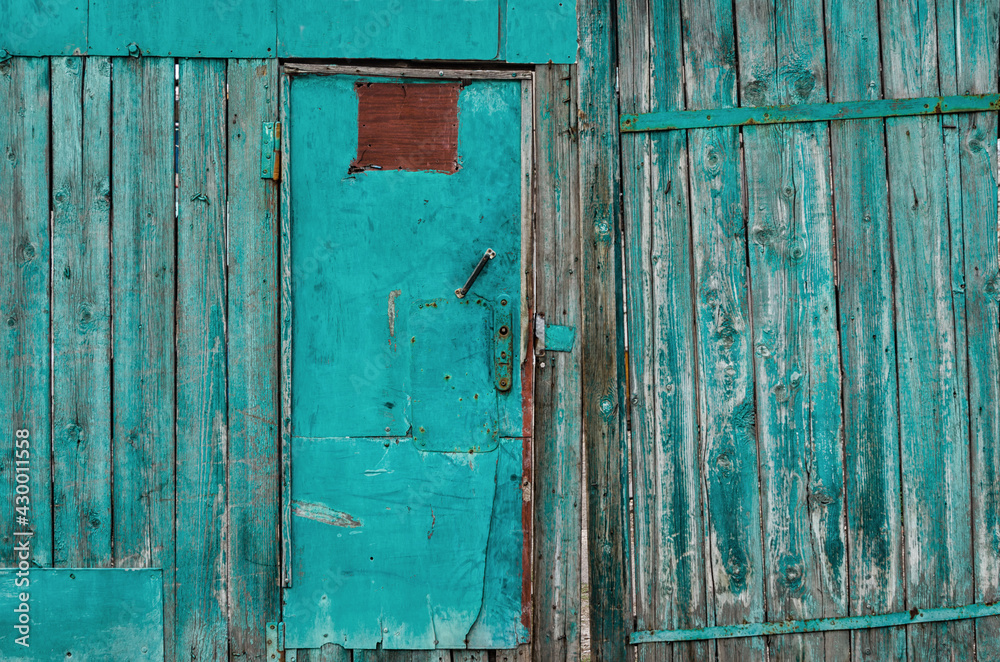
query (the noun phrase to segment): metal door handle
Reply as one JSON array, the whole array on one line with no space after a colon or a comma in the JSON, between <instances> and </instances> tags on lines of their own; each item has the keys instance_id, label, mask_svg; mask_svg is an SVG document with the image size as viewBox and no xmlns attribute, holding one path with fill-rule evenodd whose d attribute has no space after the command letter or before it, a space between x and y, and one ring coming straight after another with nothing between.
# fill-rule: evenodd
<instances>
[{"instance_id":1,"label":"metal door handle","mask_svg":"<svg viewBox=\"0 0 1000 662\"><path fill-rule=\"evenodd\" d=\"M488 261L494 259L496 255L494 249L488 248L481 258L470 276L462 288L455 290L456 297L460 299L464 298L486 265Z\"/></svg>"}]
</instances>

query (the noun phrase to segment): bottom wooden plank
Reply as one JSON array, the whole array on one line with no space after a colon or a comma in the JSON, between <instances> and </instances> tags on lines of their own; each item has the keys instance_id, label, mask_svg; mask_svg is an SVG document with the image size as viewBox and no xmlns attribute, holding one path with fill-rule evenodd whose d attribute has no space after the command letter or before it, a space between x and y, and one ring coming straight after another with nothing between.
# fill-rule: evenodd
<instances>
[{"instance_id":1,"label":"bottom wooden plank","mask_svg":"<svg viewBox=\"0 0 1000 662\"><path fill-rule=\"evenodd\" d=\"M155 569L51 569L31 568L27 572L16 569L0 569L0 659L10 662L49 662L53 660L102 659L148 661L164 660L162 571Z\"/></svg>"}]
</instances>

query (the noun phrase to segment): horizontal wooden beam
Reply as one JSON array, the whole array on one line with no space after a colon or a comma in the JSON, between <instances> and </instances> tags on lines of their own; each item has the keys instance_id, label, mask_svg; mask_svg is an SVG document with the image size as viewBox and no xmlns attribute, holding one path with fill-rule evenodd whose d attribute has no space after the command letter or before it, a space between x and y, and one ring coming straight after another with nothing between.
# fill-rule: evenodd
<instances>
[{"instance_id":1,"label":"horizontal wooden beam","mask_svg":"<svg viewBox=\"0 0 1000 662\"><path fill-rule=\"evenodd\" d=\"M620 116L620 127L623 132L645 132L735 126L865 119L892 117L949 114L1000 110L1000 94L973 95L874 100L816 104L787 105L746 108L721 108L685 111L666 111Z\"/></svg>"},{"instance_id":2,"label":"horizontal wooden beam","mask_svg":"<svg viewBox=\"0 0 1000 662\"><path fill-rule=\"evenodd\" d=\"M642 631L631 633L630 644L691 641L819 632L880 628L936 622L954 621L1000 615L1000 603L974 604L958 607L925 609L887 614L748 624L681 630Z\"/></svg>"},{"instance_id":3,"label":"horizontal wooden beam","mask_svg":"<svg viewBox=\"0 0 1000 662\"><path fill-rule=\"evenodd\" d=\"M522 70L490 70L443 68L415 68L358 66L303 63L285 63L282 70L289 75L340 75L451 80L530 80L532 76L531 72Z\"/></svg>"}]
</instances>

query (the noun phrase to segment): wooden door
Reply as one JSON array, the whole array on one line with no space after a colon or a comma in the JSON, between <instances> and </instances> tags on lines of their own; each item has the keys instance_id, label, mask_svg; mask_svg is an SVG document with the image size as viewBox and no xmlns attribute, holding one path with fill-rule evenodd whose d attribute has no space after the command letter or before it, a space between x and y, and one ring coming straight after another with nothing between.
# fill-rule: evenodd
<instances>
[{"instance_id":1,"label":"wooden door","mask_svg":"<svg viewBox=\"0 0 1000 662\"><path fill-rule=\"evenodd\" d=\"M512 648L527 640L523 561L529 523L523 515L522 469L530 423L522 391L532 364L525 327L530 283L525 281L527 159L522 122L522 76L507 74L489 80L337 75L295 75L287 84L289 250L291 478L287 496L290 548L283 614L286 648L316 648L330 642L352 649ZM492 254L464 297L457 296L486 252Z\"/></svg>"}]
</instances>

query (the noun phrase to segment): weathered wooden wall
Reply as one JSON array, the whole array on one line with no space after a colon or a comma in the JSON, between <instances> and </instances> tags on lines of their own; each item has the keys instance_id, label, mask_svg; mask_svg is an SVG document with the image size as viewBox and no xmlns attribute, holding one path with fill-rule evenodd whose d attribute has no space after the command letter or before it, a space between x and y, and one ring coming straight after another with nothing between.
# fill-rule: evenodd
<instances>
[{"instance_id":1,"label":"weathered wooden wall","mask_svg":"<svg viewBox=\"0 0 1000 662\"><path fill-rule=\"evenodd\" d=\"M881 613L995 601L1000 559L996 465L1000 436L997 216L997 113L622 133L635 532L637 630L658 630ZM688 0L618 2L618 58L622 113L756 106L996 92L1000 2L952 3ZM640 659L997 659L997 617L895 628L637 646Z\"/></svg>"},{"instance_id":2,"label":"weathered wooden wall","mask_svg":"<svg viewBox=\"0 0 1000 662\"><path fill-rule=\"evenodd\" d=\"M166 659L263 659L266 623L280 620L281 551L280 350L280 183L260 178L260 124L278 119L280 80L278 60L66 57L14 58L0 63L1 236L6 247L0 266L0 315L4 321L0 413L10 426L31 431L35 461L32 474L34 563L39 567L163 568ZM535 660L579 658L582 421L580 407L582 349L579 341L571 353L551 354L535 381L536 412L534 589L531 601ZM537 307L551 323L581 326L582 310L575 66L549 65L538 67L534 107L524 111L535 132L538 246ZM357 660L526 660L533 652L525 646L519 651L357 652ZM300 660L350 660L352 653L329 645L325 650L288 652ZM13 503L12 445L2 460L2 504ZM13 520L0 522L1 565L12 566ZM616 316L613 290L606 315Z\"/></svg>"}]
</instances>

